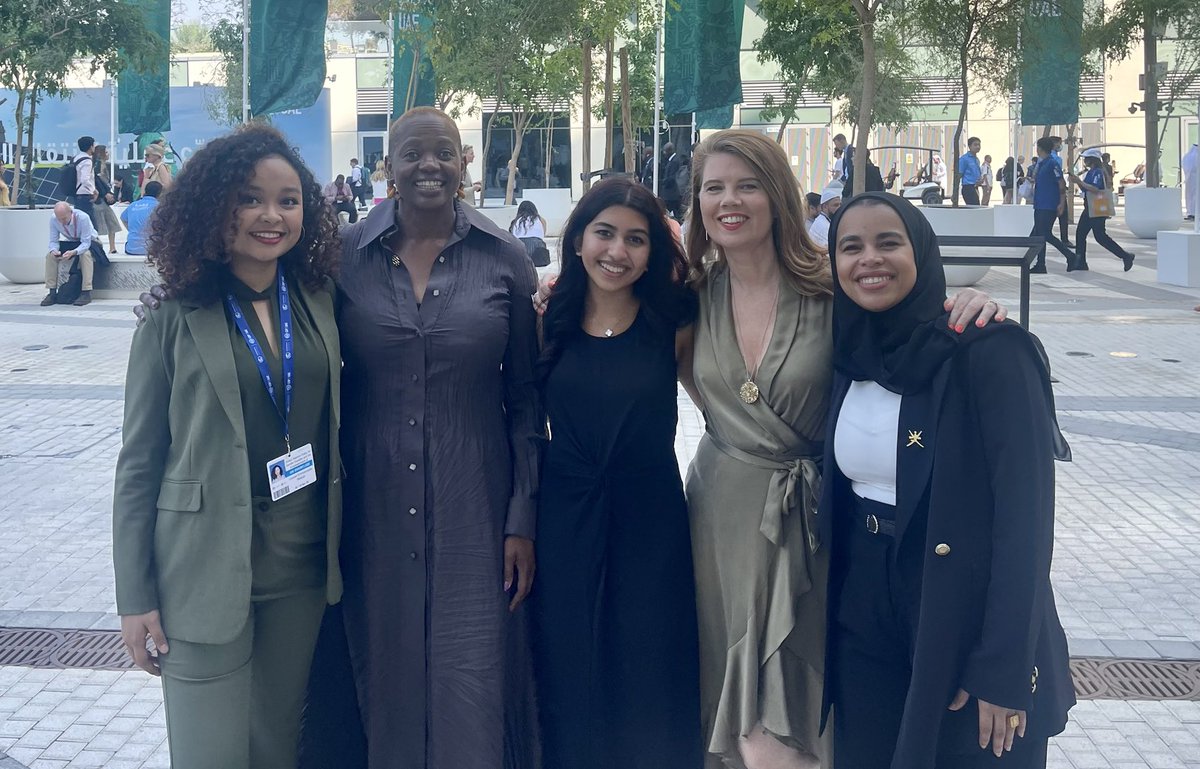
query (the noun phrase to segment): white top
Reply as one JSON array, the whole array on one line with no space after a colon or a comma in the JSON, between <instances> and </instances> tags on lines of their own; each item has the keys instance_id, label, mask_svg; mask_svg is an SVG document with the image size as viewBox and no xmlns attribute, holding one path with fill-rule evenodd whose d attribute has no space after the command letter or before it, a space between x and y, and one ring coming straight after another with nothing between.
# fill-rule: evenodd
<instances>
[{"instance_id":1,"label":"white top","mask_svg":"<svg viewBox=\"0 0 1200 769\"><path fill-rule=\"evenodd\" d=\"M73 194L91 197L96 191L92 157L86 153L81 152L74 158L76 174L76 188Z\"/></svg>"},{"instance_id":2,"label":"white top","mask_svg":"<svg viewBox=\"0 0 1200 769\"><path fill-rule=\"evenodd\" d=\"M895 506L896 502L897 449L899 414L902 396L887 390L873 381L857 381L852 383L839 412L835 435L834 454L839 470L851 481L852 490L860 497Z\"/></svg>"},{"instance_id":3,"label":"white top","mask_svg":"<svg viewBox=\"0 0 1200 769\"><path fill-rule=\"evenodd\" d=\"M981 174L980 181L982 186L989 187L993 186L993 172L990 162L984 161L981 165Z\"/></svg>"},{"instance_id":4,"label":"white top","mask_svg":"<svg viewBox=\"0 0 1200 769\"><path fill-rule=\"evenodd\" d=\"M516 238L538 238L545 239L545 229L540 217L538 217L527 223L519 220L513 224L511 232Z\"/></svg>"},{"instance_id":5,"label":"white top","mask_svg":"<svg viewBox=\"0 0 1200 769\"><path fill-rule=\"evenodd\" d=\"M829 219L822 211L816 217L809 228L809 236L819 245L826 248L828 247L828 238L830 223Z\"/></svg>"}]
</instances>

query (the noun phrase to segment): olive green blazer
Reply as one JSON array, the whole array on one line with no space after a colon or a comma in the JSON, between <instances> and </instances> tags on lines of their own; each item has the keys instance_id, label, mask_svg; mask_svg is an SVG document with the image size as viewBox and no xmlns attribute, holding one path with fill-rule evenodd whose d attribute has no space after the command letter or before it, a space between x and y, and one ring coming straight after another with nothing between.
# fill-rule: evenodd
<instances>
[{"instance_id":1,"label":"olive green blazer","mask_svg":"<svg viewBox=\"0 0 1200 769\"><path fill-rule=\"evenodd\" d=\"M186 301L168 301L147 316L133 336L126 381L123 441L114 479L113 550L118 614L133 615L159 609L167 638L207 644L229 643L239 634L249 614L251 593L251 491L244 420L231 338L223 302L201 305ZM327 600L334 604L340 599L342 586L338 557L342 511L342 474L339 447L341 355L334 306L334 287L331 279L319 292L300 287L328 353L330 377L330 427L327 548Z\"/></svg>"}]
</instances>

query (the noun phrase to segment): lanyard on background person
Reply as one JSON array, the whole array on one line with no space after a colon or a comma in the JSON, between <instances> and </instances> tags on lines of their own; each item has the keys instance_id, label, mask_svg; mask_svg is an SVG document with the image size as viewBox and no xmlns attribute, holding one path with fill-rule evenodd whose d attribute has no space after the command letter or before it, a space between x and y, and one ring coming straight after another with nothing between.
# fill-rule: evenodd
<instances>
[{"instance_id":1,"label":"lanyard on background person","mask_svg":"<svg viewBox=\"0 0 1200 769\"><path fill-rule=\"evenodd\" d=\"M226 294L226 302L238 330L241 334L254 359L263 382L281 420L287 453L291 453L289 426L288 421L292 399L294 370L293 347L290 306L287 285L284 276L281 271L278 276L279 316L281 343L281 363L283 379L284 405L280 410L275 387L261 346L251 330L238 303L231 292Z\"/></svg>"}]
</instances>

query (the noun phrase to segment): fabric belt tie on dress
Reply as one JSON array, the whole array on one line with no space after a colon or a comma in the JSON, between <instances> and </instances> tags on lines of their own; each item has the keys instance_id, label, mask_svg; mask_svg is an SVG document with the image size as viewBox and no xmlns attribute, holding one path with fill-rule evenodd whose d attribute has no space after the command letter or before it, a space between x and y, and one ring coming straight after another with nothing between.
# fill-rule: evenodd
<instances>
[{"instance_id":1,"label":"fabric belt tie on dress","mask_svg":"<svg viewBox=\"0 0 1200 769\"><path fill-rule=\"evenodd\" d=\"M718 450L732 458L755 467L774 470L767 493L759 532L777 546L781 546L783 538L783 518L798 507L805 518L803 526L810 550L816 553L820 544L816 522L812 519L817 513L817 508L820 497L821 473L815 457L803 456L787 460L778 460L753 454L727 444L710 431L706 434Z\"/></svg>"}]
</instances>

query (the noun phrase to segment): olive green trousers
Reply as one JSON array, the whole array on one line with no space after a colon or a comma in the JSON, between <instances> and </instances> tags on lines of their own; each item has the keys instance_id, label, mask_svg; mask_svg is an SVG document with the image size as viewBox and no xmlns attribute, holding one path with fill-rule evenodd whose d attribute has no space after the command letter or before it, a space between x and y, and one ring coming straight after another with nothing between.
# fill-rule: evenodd
<instances>
[{"instance_id":1,"label":"olive green trousers","mask_svg":"<svg viewBox=\"0 0 1200 769\"><path fill-rule=\"evenodd\" d=\"M299 731L312 655L326 603L324 588L253 603L247 623L237 638L228 644L198 644L172 639L167 630L170 652L160 658L172 769L295 769Z\"/></svg>"}]
</instances>

